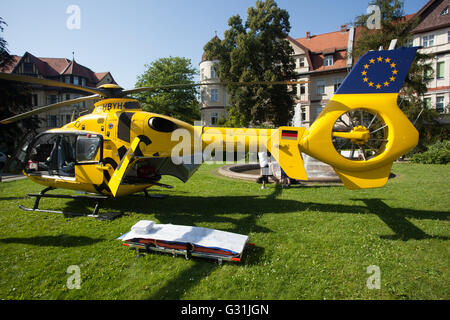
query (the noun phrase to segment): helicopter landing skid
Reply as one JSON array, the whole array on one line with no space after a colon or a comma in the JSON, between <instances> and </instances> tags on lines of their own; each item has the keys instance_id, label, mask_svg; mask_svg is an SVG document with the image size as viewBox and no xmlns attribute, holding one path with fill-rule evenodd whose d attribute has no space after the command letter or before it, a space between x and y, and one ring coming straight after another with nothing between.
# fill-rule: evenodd
<instances>
[{"instance_id":1,"label":"helicopter landing skid","mask_svg":"<svg viewBox=\"0 0 450 320\"><path fill-rule=\"evenodd\" d=\"M35 202L33 208L29 208L19 204L19 208L25 211L33 211L53 213L58 213L66 215L79 216L84 216L91 217L95 218L99 220L112 220L122 215L122 212L111 212L103 213L99 214L100 205L100 201L105 200L109 198L108 196L96 195L72 195L50 194L45 193L56 188L49 187L44 189L38 194L28 194L28 196L35 197ZM83 199L92 200L96 201L94 209L92 214L87 214L61 211L55 210L39 209L40 200L44 197L45 198L56 198L79 199Z\"/></svg>"}]
</instances>

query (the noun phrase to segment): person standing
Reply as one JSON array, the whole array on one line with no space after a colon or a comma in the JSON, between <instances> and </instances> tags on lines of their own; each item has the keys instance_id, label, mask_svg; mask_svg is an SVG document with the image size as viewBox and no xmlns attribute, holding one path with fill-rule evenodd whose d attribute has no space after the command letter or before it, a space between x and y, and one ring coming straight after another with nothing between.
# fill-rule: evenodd
<instances>
[{"instance_id":1,"label":"person standing","mask_svg":"<svg viewBox=\"0 0 450 320\"><path fill-rule=\"evenodd\" d=\"M280 179L282 184L282 188L289 188L290 184L291 186L291 181L289 177L281 167L280 166L281 172L281 179Z\"/></svg>"},{"instance_id":2,"label":"person standing","mask_svg":"<svg viewBox=\"0 0 450 320\"><path fill-rule=\"evenodd\" d=\"M269 174L270 176L270 170L269 166L270 162L268 153L269 152L266 151L262 152L258 152L258 157L260 166L261 174L260 179L259 177L258 181L261 181L262 185L261 189L265 189L266 188L265 184L269 182L268 179Z\"/></svg>"}]
</instances>

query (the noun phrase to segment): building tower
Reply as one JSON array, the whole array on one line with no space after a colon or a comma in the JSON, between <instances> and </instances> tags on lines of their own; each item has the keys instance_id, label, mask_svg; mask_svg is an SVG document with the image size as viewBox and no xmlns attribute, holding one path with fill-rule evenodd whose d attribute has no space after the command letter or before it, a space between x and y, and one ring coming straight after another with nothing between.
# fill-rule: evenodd
<instances>
[{"instance_id":1,"label":"building tower","mask_svg":"<svg viewBox=\"0 0 450 320\"><path fill-rule=\"evenodd\" d=\"M225 86L221 85L210 85L206 86L201 86L201 101L200 105L202 126L217 126L219 119L226 119L226 112L228 105L226 90ZM219 82L214 66L220 63L220 61L216 59L212 60L206 60L206 54L204 53L202 57L202 60L199 65L200 71L200 83L209 84Z\"/></svg>"}]
</instances>

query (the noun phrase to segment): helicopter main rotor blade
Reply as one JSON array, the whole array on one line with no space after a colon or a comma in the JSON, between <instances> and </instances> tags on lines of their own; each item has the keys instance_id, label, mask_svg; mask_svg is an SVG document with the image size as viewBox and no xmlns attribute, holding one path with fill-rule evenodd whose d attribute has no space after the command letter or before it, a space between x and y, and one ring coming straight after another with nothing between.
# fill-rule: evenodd
<instances>
[{"instance_id":1,"label":"helicopter main rotor blade","mask_svg":"<svg viewBox=\"0 0 450 320\"><path fill-rule=\"evenodd\" d=\"M90 96L82 97L53 104L38 108L32 110L0 121L0 124L9 124L13 122L21 120L41 113L50 111L66 106L76 104L82 102L96 99L100 99L100 95L96 94Z\"/></svg>"},{"instance_id":2,"label":"helicopter main rotor blade","mask_svg":"<svg viewBox=\"0 0 450 320\"><path fill-rule=\"evenodd\" d=\"M169 89L184 88L200 86L225 85L247 86L258 85L291 85L298 84L309 83L309 81L261 81L239 82L228 82L227 81L223 82L196 83L181 84L163 85L146 87L142 87L126 90L122 92L125 95L133 94L148 91L154 91L162 89Z\"/></svg>"},{"instance_id":3,"label":"helicopter main rotor blade","mask_svg":"<svg viewBox=\"0 0 450 320\"><path fill-rule=\"evenodd\" d=\"M6 73L0 73L0 79L29 83L38 84L47 86L62 87L78 90L94 94L97 94L105 97L105 93L101 90L94 88L89 87L85 87L54 80L44 79L35 77Z\"/></svg>"}]
</instances>

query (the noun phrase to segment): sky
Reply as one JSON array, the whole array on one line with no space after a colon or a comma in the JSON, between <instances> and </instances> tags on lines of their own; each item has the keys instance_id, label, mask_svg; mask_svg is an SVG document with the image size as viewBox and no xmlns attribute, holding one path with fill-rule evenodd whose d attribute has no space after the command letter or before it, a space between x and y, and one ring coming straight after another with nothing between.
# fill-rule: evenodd
<instances>
[{"instance_id":1,"label":"sky","mask_svg":"<svg viewBox=\"0 0 450 320\"><path fill-rule=\"evenodd\" d=\"M1 36L8 42L9 53L21 56L27 51L38 57L52 57L72 59L72 51L77 62L96 72L110 71L117 83L126 89L134 87L138 76L145 72L145 66L160 58L174 56L189 58L193 66L198 69L204 46L216 33L221 39L228 28L228 19L237 13L245 22L248 8L255 6L256 0L132 0L125 1L111 0L33 0L0 0L0 15L7 24ZM277 0L278 7L289 11L291 28L290 36L294 38L304 37L309 30L312 35L338 31L341 25L353 22L356 16L366 13L369 0L346 0L342 1L330 0ZM428 0L404 0L404 14L416 13L426 4ZM79 15L75 16L76 12L68 9L73 5L79 7Z\"/></svg>"}]
</instances>

